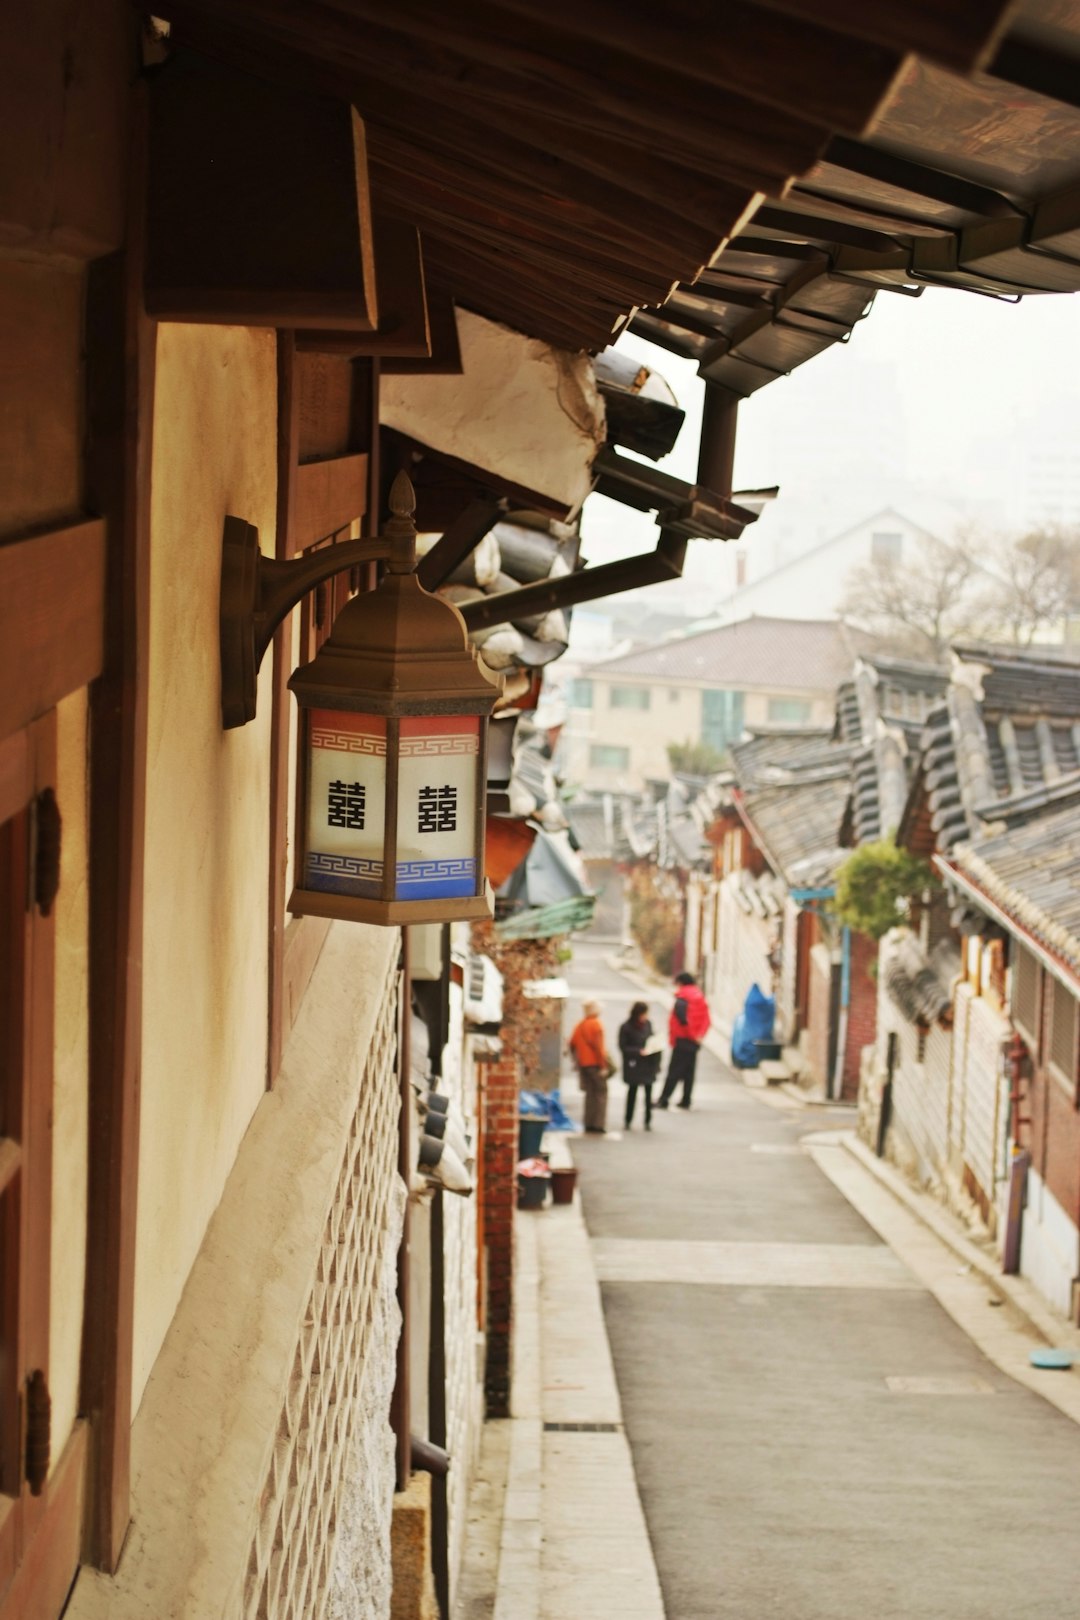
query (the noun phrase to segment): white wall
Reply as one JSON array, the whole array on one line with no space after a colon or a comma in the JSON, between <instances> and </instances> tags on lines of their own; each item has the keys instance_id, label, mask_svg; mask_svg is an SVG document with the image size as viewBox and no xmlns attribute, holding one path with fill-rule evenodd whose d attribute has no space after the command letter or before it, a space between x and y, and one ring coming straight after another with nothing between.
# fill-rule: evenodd
<instances>
[{"instance_id":1,"label":"white wall","mask_svg":"<svg viewBox=\"0 0 1080 1620\"><path fill-rule=\"evenodd\" d=\"M256 721L228 733L221 728L218 618L222 524L228 512L257 525L264 551L274 551L276 486L276 340L272 331L164 323L158 330L152 503L141 1108L135 1291L133 1410L137 1406L245 1131L266 1086L269 810L270 659L263 665Z\"/></svg>"},{"instance_id":2,"label":"white wall","mask_svg":"<svg viewBox=\"0 0 1080 1620\"><path fill-rule=\"evenodd\" d=\"M58 704L58 765L57 796L63 823L60 884L55 906L55 1017L49 1374L52 1403L52 1461L59 1461L78 1412L87 1222L88 1090L88 913L87 694L83 689Z\"/></svg>"},{"instance_id":3,"label":"white wall","mask_svg":"<svg viewBox=\"0 0 1080 1620\"><path fill-rule=\"evenodd\" d=\"M720 604L716 615L728 623L756 614L801 619L824 619L837 617L850 569L870 561L873 532L901 533L903 564L918 557L920 529L915 524L895 514L880 515L777 570L747 584ZM753 569L753 547L748 548L748 565Z\"/></svg>"}]
</instances>

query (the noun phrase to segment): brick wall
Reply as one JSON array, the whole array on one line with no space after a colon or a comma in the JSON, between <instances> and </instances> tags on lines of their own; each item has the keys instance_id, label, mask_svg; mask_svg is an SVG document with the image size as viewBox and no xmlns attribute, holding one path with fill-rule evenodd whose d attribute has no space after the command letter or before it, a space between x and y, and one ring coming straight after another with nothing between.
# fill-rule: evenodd
<instances>
[{"instance_id":1,"label":"brick wall","mask_svg":"<svg viewBox=\"0 0 1080 1620\"><path fill-rule=\"evenodd\" d=\"M479 1096L482 1137L482 1202L478 1213L486 1292L486 1325L485 1401L488 1418L507 1417L510 1411L513 1259L513 1223L516 1204L516 1170L518 1139L518 1095L520 1087L520 1060L505 1052L479 1066Z\"/></svg>"},{"instance_id":2,"label":"brick wall","mask_svg":"<svg viewBox=\"0 0 1080 1620\"><path fill-rule=\"evenodd\" d=\"M878 944L867 935L852 933L851 942L849 1021L842 1081L842 1098L855 1101L858 1093L861 1058L864 1047L875 1044L877 1028L877 985L869 970L877 962Z\"/></svg>"}]
</instances>

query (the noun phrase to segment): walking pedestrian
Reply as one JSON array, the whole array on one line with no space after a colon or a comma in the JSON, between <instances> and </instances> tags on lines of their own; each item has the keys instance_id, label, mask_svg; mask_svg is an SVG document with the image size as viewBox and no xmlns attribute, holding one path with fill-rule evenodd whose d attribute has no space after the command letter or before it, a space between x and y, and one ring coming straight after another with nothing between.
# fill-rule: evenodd
<instances>
[{"instance_id":1,"label":"walking pedestrian","mask_svg":"<svg viewBox=\"0 0 1080 1620\"><path fill-rule=\"evenodd\" d=\"M690 1109L698 1053L702 1041L711 1024L711 1017L706 999L691 973L681 972L676 977L676 997L669 1019L669 1040L672 1050L667 1076L656 1107L666 1109L678 1083L682 1082L682 1097L677 1106L683 1109Z\"/></svg>"},{"instance_id":2,"label":"walking pedestrian","mask_svg":"<svg viewBox=\"0 0 1080 1620\"><path fill-rule=\"evenodd\" d=\"M647 1017L648 1009L646 1002L637 1001L631 1007L629 1017L619 1028L618 1042L623 1062L623 1077L627 1087L625 1111L625 1129L631 1130L639 1088L644 1096L644 1128L651 1131L652 1097L652 1086L658 1072L662 1048L654 1034L652 1023Z\"/></svg>"},{"instance_id":3,"label":"walking pedestrian","mask_svg":"<svg viewBox=\"0 0 1080 1620\"><path fill-rule=\"evenodd\" d=\"M609 1057L598 1002L590 1000L583 1003L583 1016L572 1031L568 1044L578 1068L585 1099L585 1131L602 1135L606 1130L608 1079L615 1068Z\"/></svg>"}]
</instances>

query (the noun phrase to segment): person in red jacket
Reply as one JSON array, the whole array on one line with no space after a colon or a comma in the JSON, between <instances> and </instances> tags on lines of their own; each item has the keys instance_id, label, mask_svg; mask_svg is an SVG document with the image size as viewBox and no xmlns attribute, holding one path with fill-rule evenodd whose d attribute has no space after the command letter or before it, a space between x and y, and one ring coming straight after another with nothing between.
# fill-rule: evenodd
<instances>
[{"instance_id":1,"label":"person in red jacket","mask_svg":"<svg viewBox=\"0 0 1080 1620\"><path fill-rule=\"evenodd\" d=\"M711 1017L706 999L691 973L683 972L676 976L676 998L669 1019L669 1041L672 1053L662 1093L655 1106L666 1110L677 1084L681 1081L683 1088L682 1097L677 1106L683 1109L690 1109L698 1052L702 1041L711 1024Z\"/></svg>"}]
</instances>

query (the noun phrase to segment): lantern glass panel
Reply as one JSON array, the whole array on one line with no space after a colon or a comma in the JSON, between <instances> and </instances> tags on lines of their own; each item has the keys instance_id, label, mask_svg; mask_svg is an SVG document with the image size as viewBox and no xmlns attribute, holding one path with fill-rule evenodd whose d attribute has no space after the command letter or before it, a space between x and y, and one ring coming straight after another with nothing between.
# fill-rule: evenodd
<instances>
[{"instance_id":1,"label":"lantern glass panel","mask_svg":"<svg viewBox=\"0 0 1080 1620\"><path fill-rule=\"evenodd\" d=\"M378 898L382 891L384 872L387 724L385 717L314 708L309 712L309 774L304 888L346 895Z\"/></svg>"},{"instance_id":2,"label":"lantern glass panel","mask_svg":"<svg viewBox=\"0 0 1080 1620\"><path fill-rule=\"evenodd\" d=\"M481 721L476 715L456 717L403 717L400 723L396 886L395 899L420 900L476 895L482 878L477 869L477 779Z\"/></svg>"}]
</instances>

